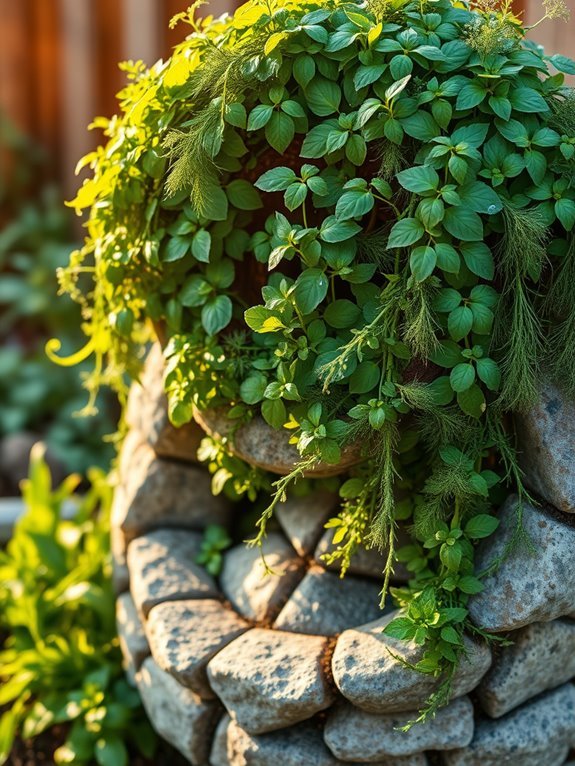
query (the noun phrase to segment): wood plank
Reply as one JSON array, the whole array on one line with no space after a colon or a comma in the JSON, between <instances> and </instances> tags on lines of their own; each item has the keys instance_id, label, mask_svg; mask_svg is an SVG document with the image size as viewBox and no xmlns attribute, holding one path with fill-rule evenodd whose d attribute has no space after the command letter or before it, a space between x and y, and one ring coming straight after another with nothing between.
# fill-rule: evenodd
<instances>
[{"instance_id":1,"label":"wood plank","mask_svg":"<svg viewBox=\"0 0 575 766\"><path fill-rule=\"evenodd\" d=\"M95 72L95 96L96 112L100 115L111 116L117 112L116 94L123 86L126 78L117 66L123 58L122 5L119 0L92 0L88 3L92 8L94 26Z\"/></svg>"},{"instance_id":2,"label":"wood plank","mask_svg":"<svg viewBox=\"0 0 575 766\"><path fill-rule=\"evenodd\" d=\"M123 0L121 4L122 8L122 58L126 60L142 60L148 65L153 64L161 55L162 39L163 35L160 27L162 23L158 0Z\"/></svg>"}]
</instances>

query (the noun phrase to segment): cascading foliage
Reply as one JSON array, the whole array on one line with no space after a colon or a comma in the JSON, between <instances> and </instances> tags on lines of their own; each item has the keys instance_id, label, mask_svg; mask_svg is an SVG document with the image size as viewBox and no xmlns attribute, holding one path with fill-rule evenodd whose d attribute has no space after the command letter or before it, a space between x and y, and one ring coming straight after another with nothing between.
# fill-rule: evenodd
<instances>
[{"instance_id":1,"label":"cascading foliage","mask_svg":"<svg viewBox=\"0 0 575 766\"><path fill-rule=\"evenodd\" d=\"M385 629L393 638L413 640L425 648L417 669L440 678L422 718L449 699L450 681L463 648L463 630L480 633L468 619L466 602L483 587L473 564L475 541L489 536L499 524L491 510L511 485L525 497L507 413L531 406L543 370L568 389L575 390L575 239L575 98L562 73L575 74L575 63L561 56L548 57L525 38L526 29L508 6L436 0L373 0L362 3L249 1L232 18L196 20L194 8L176 18L191 25L191 34L166 63L124 65L131 82L120 95L121 116L97 121L109 142L84 160L94 171L72 204L79 211L90 209L87 242L62 276L62 286L84 304L87 346L76 358L95 353L95 373L87 384L93 393L102 381L121 386L124 370L134 373L138 350L156 331L164 342L171 418L177 426L191 420L193 411L225 406L239 425L259 413L275 430L287 429L303 460L292 475L275 483L276 496L262 518L256 543L265 536L265 523L288 485L319 461L337 463L346 444L363 445L363 459L340 483L341 513L329 523L343 574L358 544L377 545L389 552L383 591L397 559L413 573L409 585L391 592L405 612ZM212 443L203 446L217 486L253 496L270 481ZM411 533L411 543L395 552L394 537L399 523ZM546 18L564 14L560 0L547 0ZM92 291L83 290L82 273L93 273Z\"/></svg>"}]
</instances>

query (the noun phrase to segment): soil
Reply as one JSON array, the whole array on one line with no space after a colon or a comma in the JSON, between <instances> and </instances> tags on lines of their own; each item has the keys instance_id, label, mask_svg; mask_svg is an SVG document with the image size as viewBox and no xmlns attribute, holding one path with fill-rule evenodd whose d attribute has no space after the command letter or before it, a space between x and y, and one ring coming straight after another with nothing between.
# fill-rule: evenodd
<instances>
[{"instance_id":1,"label":"soil","mask_svg":"<svg viewBox=\"0 0 575 766\"><path fill-rule=\"evenodd\" d=\"M32 740L24 741L20 739L15 741L10 757L5 766L56 766L53 759L53 754L58 747L63 744L66 736L66 727L60 726L52 729ZM166 744L162 742L154 759L148 760L138 755L130 754L129 766L189 766L188 762L182 755Z\"/></svg>"}]
</instances>

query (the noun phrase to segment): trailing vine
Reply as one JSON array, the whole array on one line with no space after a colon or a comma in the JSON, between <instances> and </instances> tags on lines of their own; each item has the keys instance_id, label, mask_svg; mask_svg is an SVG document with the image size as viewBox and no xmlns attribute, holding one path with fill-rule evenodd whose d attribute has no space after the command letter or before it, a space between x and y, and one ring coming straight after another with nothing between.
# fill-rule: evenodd
<instances>
[{"instance_id":1,"label":"trailing vine","mask_svg":"<svg viewBox=\"0 0 575 766\"><path fill-rule=\"evenodd\" d=\"M109 141L85 159L93 172L72 204L79 211L90 210L85 245L62 275L62 287L83 303L88 344L82 356L94 352L96 374L87 384L93 392L102 381L122 388L125 370L135 375L144 344L156 334L164 344L170 416L177 426L189 421L195 411L224 407L239 426L257 414L291 440L302 458L292 474L276 481L230 456L223 445L208 441L201 450L214 475L215 489L236 497L273 492L253 543L261 544L276 503L317 463L338 464L346 446L361 449L361 461L340 481L341 509L327 525L334 530L334 548L328 558L345 572L358 545L379 546L386 554L382 601L398 560L412 573L408 585L390 590L403 612L384 632L424 647L417 670L438 677L438 687L421 713L423 720L449 699L452 678L464 650L464 631L480 634L468 617L467 602L484 587L474 567L474 545L498 528L493 509L512 487L526 498L507 413L529 407L537 396L541 370L550 371L562 386L574 390L575 310L571 295L575 268L575 98L562 73L575 74L575 63L562 56L548 56L525 38L526 29L508 5L430 0L286 2L250 0L230 18L197 20L194 7L177 19L191 25L191 33L166 63L124 65L131 82L120 95L121 116L95 122ZM84 296L77 288L79 272L93 269L93 293ZM564 15L561 0L548 0L546 18ZM397 527L409 530L411 544L395 549ZM521 538L520 502L516 540Z\"/></svg>"}]
</instances>

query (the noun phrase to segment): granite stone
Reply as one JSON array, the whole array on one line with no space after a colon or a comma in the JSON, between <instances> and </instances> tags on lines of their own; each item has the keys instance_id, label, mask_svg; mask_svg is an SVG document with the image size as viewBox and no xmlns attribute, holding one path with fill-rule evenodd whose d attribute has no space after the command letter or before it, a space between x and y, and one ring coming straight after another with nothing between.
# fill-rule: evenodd
<instances>
[{"instance_id":1,"label":"granite stone","mask_svg":"<svg viewBox=\"0 0 575 766\"><path fill-rule=\"evenodd\" d=\"M564 395L557 386L548 381L542 386L538 402L528 410L515 416L515 424L517 432L520 462L523 469L526 483L548 502L561 511L567 513L575 513L575 400Z\"/></svg>"},{"instance_id":2,"label":"granite stone","mask_svg":"<svg viewBox=\"0 0 575 766\"><path fill-rule=\"evenodd\" d=\"M381 615L380 602L380 586L376 583L359 579L348 574L343 580L335 574L316 566L310 569L292 594L280 613L274 625L278 629L310 634L332 636L348 628L377 619Z\"/></svg>"},{"instance_id":3,"label":"granite stone","mask_svg":"<svg viewBox=\"0 0 575 766\"><path fill-rule=\"evenodd\" d=\"M144 630L132 597L129 593L124 593L116 600L116 621L124 668L128 679L132 685L136 685L136 675L145 659L149 656L150 651Z\"/></svg>"},{"instance_id":4,"label":"granite stone","mask_svg":"<svg viewBox=\"0 0 575 766\"><path fill-rule=\"evenodd\" d=\"M545 623L535 623L525 627L510 636L513 644L500 649L491 669L482 680L477 690L477 695L484 710L492 717L501 717L526 701L542 692L555 688L575 677L575 621L560 619Z\"/></svg>"},{"instance_id":5,"label":"granite stone","mask_svg":"<svg viewBox=\"0 0 575 766\"><path fill-rule=\"evenodd\" d=\"M183 527L200 530L211 524L228 525L231 509L229 502L222 496L214 496L211 491L211 477L207 471L197 466L160 459L146 443L137 445L131 440L123 446L120 461L120 476L123 490L115 500L112 515L114 524L122 529L127 542L147 531L160 527Z\"/></svg>"},{"instance_id":6,"label":"granite stone","mask_svg":"<svg viewBox=\"0 0 575 766\"><path fill-rule=\"evenodd\" d=\"M377 548L367 548L363 545L359 545L352 556L349 569L350 574L373 578L382 584L384 577L384 571L387 559L387 551L381 551ZM339 572L340 566L338 561L328 565L324 557L334 552L337 546L333 545L334 529L327 529L322 536L314 552L314 558L319 565ZM396 561L391 579L395 583L405 583L412 577L403 564ZM399 530L396 544L398 548L409 543L405 531Z\"/></svg>"},{"instance_id":7,"label":"granite stone","mask_svg":"<svg viewBox=\"0 0 575 766\"><path fill-rule=\"evenodd\" d=\"M181 530L163 529L143 535L130 543L128 550L128 565L131 577L131 592L137 610L146 617L153 606L166 601L218 598L219 592L214 579L199 565L195 563L200 550L202 538L200 534Z\"/></svg>"},{"instance_id":8,"label":"granite stone","mask_svg":"<svg viewBox=\"0 0 575 766\"><path fill-rule=\"evenodd\" d=\"M517 629L534 622L549 621L575 611L575 569L572 565L572 557L575 546L575 529L527 502L523 501L523 515L524 539L510 551L507 550L517 528L518 518L518 498L512 494L499 511L500 526L494 534L478 546L476 557L476 567L478 571L485 569L498 557L502 557L502 562L493 574L484 579L484 591L470 599L469 608L471 618L481 628L497 633Z\"/></svg>"},{"instance_id":9,"label":"granite stone","mask_svg":"<svg viewBox=\"0 0 575 766\"><path fill-rule=\"evenodd\" d=\"M325 638L256 628L237 638L214 657L208 665L208 674L211 686L239 726L252 734L259 734L284 728L312 717L318 712L326 709L334 702L335 694L329 683L325 660L327 645Z\"/></svg>"},{"instance_id":10,"label":"granite stone","mask_svg":"<svg viewBox=\"0 0 575 766\"><path fill-rule=\"evenodd\" d=\"M137 676L137 683L144 707L152 725L158 733L189 760L193 766L205 766L208 760L213 734L221 713L221 706L215 701L203 701L191 691L183 687L169 674L159 668L152 658L147 658Z\"/></svg>"},{"instance_id":11,"label":"granite stone","mask_svg":"<svg viewBox=\"0 0 575 766\"><path fill-rule=\"evenodd\" d=\"M469 746L452 752L444 757L445 766L538 766L561 766L568 755L570 746L575 740L575 687L571 684L566 684L551 692L544 694L500 719L478 721L474 736Z\"/></svg>"},{"instance_id":12,"label":"granite stone","mask_svg":"<svg viewBox=\"0 0 575 766\"><path fill-rule=\"evenodd\" d=\"M298 555L304 557L312 554L324 531L324 525L337 512L339 501L337 494L324 490L316 490L311 493L300 497L291 494L285 502L278 505L275 512L275 516Z\"/></svg>"},{"instance_id":13,"label":"granite stone","mask_svg":"<svg viewBox=\"0 0 575 766\"><path fill-rule=\"evenodd\" d=\"M394 713L412 711L421 707L430 695L439 686L439 681L431 676L406 668L393 654L412 664L416 664L422 657L423 649L415 643L391 638L383 634L384 627L401 613L396 611L366 625L345 631L338 639L332 661L334 679L342 695L357 707L372 713ZM465 636L466 655L462 658L453 680L452 698L463 696L474 689L491 665L491 653L487 643Z\"/></svg>"},{"instance_id":14,"label":"granite stone","mask_svg":"<svg viewBox=\"0 0 575 766\"><path fill-rule=\"evenodd\" d=\"M439 710L434 718L422 723L415 724L406 732L397 730L418 717L418 711L413 711L409 714L369 714L349 704L343 704L337 707L329 714L325 729L325 739L326 743L335 756L345 761L357 761L365 763L377 763L390 756L410 756L429 750L442 751L465 747L471 742L474 730L473 706L467 697L462 697Z\"/></svg>"},{"instance_id":15,"label":"granite stone","mask_svg":"<svg viewBox=\"0 0 575 766\"><path fill-rule=\"evenodd\" d=\"M220 580L221 590L237 611L245 617L259 622L272 620L279 612L305 573L304 563L296 554L292 547L280 533L268 533L261 550L258 546L251 548L242 543L226 553ZM266 565L272 571L266 572Z\"/></svg>"},{"instance_id":16,"label":"granite stone","mask_svg":"<svg viewBox=\"0 0 575 766\"><path fill-rule=\"evenodd\" d=\"M208 682L206 669L209 661L217 652L250 627L241 617L217 600L187 600L159 604L150 611L146 625L146 632L154 659L162 669L167 671L181 683L203 698L213 698L214 694Z\"/></svg>"}]
</instances>

